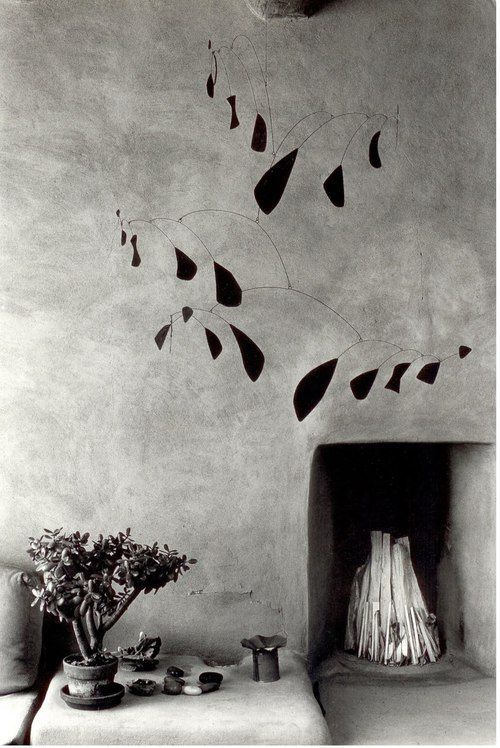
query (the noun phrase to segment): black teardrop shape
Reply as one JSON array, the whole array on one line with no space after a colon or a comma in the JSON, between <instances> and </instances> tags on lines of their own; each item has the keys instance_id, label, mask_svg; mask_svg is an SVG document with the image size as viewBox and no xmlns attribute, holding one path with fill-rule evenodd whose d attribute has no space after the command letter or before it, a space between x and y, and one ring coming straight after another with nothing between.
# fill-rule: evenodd
<instances>
[{"instance_id":1,"label":"black teardrop shape","mask_svg":"<svg viewBox=\"0 0 500 748\"><path fill-rule=\"evenodd\" d=\"M175 251L177 260L177 278L189 281L196 275L197 267L196 263L181 250L175 247Z\"/></svg>"},{"instance_id":2,"label":"black teardrop shape","mask_svg":"<svg viewBox=\"0 0 500 748\"><path fill-rule=\"evenodd\" d=\"M462 359L469 355L472 349L470 347L463 345L462 344L459 348L459 357Z\"/></svg>"},{"instance_id":3,"label":"black teardrop shape","mask_svg":"<svg viewBox=\"0 0 500 748\"><path fill-rule=\"evenodd\" d=\"M163 327L160 330L156 335L154 339L157 346L159 350L161 350L165 341L171 326L172 325L168 324Z\"/></svg>"},{"instance_id":4,"label":"black teardrop shape","mask_svg":"<svg viewBox=\"0 0 500 748\"><path fill-rule=\"evenodd\" d=\"M121 232L121 246L123 246L126 244L127 236L126 232L122 229Z\"/></svg>"},{"instance_id":5,"label":"black teardrop shape","mask_svg":"<svg viewBox=\"0 0 500 748\"><path fill-rule=\"evenodd\" d=\"M421 381L431 385L435 382L440 366L440 361L435 361L437 362L432 362L425 365L422 368L418 373L416 378Z\"/></svg>"},{"instance_id":6,"label":"black teardrop shape","mask_svg":"<svg viewBox=\"0 0 500 748\"><path fill-rule=\"evenodd\" d=\"M239 126L239 121L236 112L236 97L234 94L226 98L231 107L231 116L230 129L234 129Z\"/></svg>"},{"instance_id":7,"label":"black teardrop shape","mask_svg":"<svg viewBox=\"0 0 500 748\"><path fill-rule=\"evenodd\" d=\"M226 268L214 261L214 268L216 287L216 298L218 303L228 307L234 307L241 305L242 293L241 288L232 273Z\"/></svg>"},{"instance_id":8,"label":"black teardrop shape","mask_svg":"<svg viewBox=\"0 0 500 748\"><path fill-rule=\"evenodd\" d=\"M206 87L207 93L210 98L214 98L214 80L212 74L213 73L210 73L207 80L206 85Z\"/></svg>"},{"instance_id":9,"label":"black teardrop shape","mask_svg":"<svg viewBox=\"0 0 500 748\"><path fill-rule=\"evenodd\" d=\"M205 332L207 340L208 345L213 359L216 360L222 351L222 345L218 336L209 329L205 327Z\"/></svg>"},{"instance_id":10,"label":"black teardrop shape","mask_svg":"<svg viewBox=\"0 0 500 748\"><path fill-rule=\"evenodd\" d=\"M138 267L141 263L141 259L137 249L137 235L135 234L131 237L130 241L133 247L133 256L131 264L134 267Z\"/></svg>"},{"instance_id":11,"label":"black teardrop shape","mask_svg":"<svg viewBox=\"0 0 500 748\"><path fill-rule=\"evenodd\" d=\"M251 145L252 150L259 152L263 152L266 150L267 142L267 126L263 117L257 112L255 121Z\"/></svg>"},{"instance_id":12,"label":"black teardrop shape","mask_svg":"<svg viewBox=\"0 0 500 748\"><path fill-rule=\"evenodd\" d=\"M120 216L120 209L117 209L116 212L117 217L119 218Z\"/></svg>"},{"instance_id":13,"label":"black teardrop shape","mask_svg":"<svg viewBox=\"0 0 500 748\"><path fill-rule=\"evenodd\" d=\"M381 162L378 148L378 144L381 132L377 131L373 136L370 142L369 149L369 159L370 163L373 168L381 168L382 165Z\"/></svg>"},{"instance_id":14,"label":"black teardrop shape","mask_svg":"<svg viewBox=\"0 0 500 748\"><path fill-rule=\"evenodd\" d=\"M241 330L230 324L230 326L239 347L242 360L245 370L251 380L256 381L259 377L263 369L265 358L260 348Z\"/></svg>"},{"instance_id":15,"label":"black teardrop shape","mask_svg":"<svg viewBox=\"0 0 500 748\"><path fill-rule=\"evenodd\" d=\"M326 193L331 202L337 207L343 207L345 203L344 185L343 174L343 169L342 165L339 165L324 182L323 186Z\"/></svg>"},{"instance_id":16,"label":"black teardrop shape","mask_svg":"<svg viewBox=\"0 0 500 748\"><path fill-rule=\"evenodd\" d=\"M254 190L254 194L259 208L267 215L273 211L280 201L285 189L297 156L298 150L297 148L290 152L271 167L260 179Z\"/></svg>"},{"instance_id":17,"label":"black teardrop shape","mask_svg":"<svg viewBox=\"0 0 500 748\"><path fill-rule=\"evenodd\" d=\"M356 399L361 400L365 399L369 393L379 370L377 369L379 368L362 373L350 381L350 386L353 394Z\"/></svg>"},{"instance_id":18,"label":"black teardrop shape","mask_svg":"<svg viewBox=\"0 0 500 748\"><path fill-rule=\"evenodd\" d=\"M412 364L408 362L404 362L396 365L393 370L391 377L384 388L398 393L400 392L400 385L402 377L411 365Z\"/></svg>"},{"instance_id":19,"label":"black teardrop shape","mask_svg":"<svg viewBox=\"0 0 500 748\"><path fill-rule=\"evenodd\" d=\"M338 359L333 359L323 363L307 373L298 384L295 391L293 400L296 416L299 421L304 420L311 411L316 407L323 397L329 385L335 371Z\"/></svg>"},{"instance_id":20,"label":"black teardrop shape","mask_svg":"<svg viewBox=\"0 0 500 748\"><path fill-rule=\"evenodd\" d=\"M185 323L190 319L193 314L193 310L192 308L188 306L184 306L181 311L182 311L182 316Z\"/></svg>"}]
</instances>

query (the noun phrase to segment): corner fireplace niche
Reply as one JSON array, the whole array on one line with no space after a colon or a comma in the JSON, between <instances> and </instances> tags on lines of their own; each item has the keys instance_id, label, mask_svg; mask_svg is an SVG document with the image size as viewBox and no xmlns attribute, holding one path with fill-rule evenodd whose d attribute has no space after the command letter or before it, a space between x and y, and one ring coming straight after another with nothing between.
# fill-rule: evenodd
<instances>
[{"instance_id":1,"label":"corner fireplace niche","mask_svg":"<svg viewBox=\"0 0 500 748\"><path fill-rule=\"evenodd\" d=\"M316 448L311 467L308 521L309 557L308 570L309 592L309 657L312 666L343 649L351 587L356 569L365 562L370 551L370 531L380 530L392 536L409 536L412 564L429 611L437 614L441 650L444 654L450 641L454 650L469 650L469 656L479 667L488 670L488 662L494 662L494 492L491 477L494 470L492 445L433 443L416 443L381 443L325 444ZM477 559L471 558L475 548Z\"/></svg>"}]
</instances>

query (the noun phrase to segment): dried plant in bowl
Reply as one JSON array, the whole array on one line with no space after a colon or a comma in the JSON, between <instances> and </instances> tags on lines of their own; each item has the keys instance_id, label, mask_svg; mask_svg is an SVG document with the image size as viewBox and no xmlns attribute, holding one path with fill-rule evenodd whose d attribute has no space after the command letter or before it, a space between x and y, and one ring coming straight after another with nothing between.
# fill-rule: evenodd
<instances>
[{"instance_id":1,"label":"dried plant in bowl","mask_svg":"<svg viewBox=\"0 0 500 748\"><path fill-rule=\"evenodd\" d=\"M121 668L126 670L139 672L150 671L155 669L159 661L156 657L159 653L161 646L161 637L148 637L142 630L139 635L139 639L136 645L124 648L119 646L116 652L112 652L119 658Z\"/></svg>"}]
</instances>

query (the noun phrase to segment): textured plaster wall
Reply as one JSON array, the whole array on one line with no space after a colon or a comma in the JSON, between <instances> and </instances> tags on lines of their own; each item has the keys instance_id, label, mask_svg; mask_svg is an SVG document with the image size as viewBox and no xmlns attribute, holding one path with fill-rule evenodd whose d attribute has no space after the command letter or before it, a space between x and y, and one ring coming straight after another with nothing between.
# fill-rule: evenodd
<instances>
[{"instance_id":1,"label":"textured plaster wall","mask_svg":"<svg viewBox=\"0 0 500 748\"><path fill-rule=\"evenodd\" d=\"M213 304L212 273L198 245L189 249L202 270L190 285L175 279L174 251L151 232L141 232L142 265L130 268L131 251L119 248L114 213L118 206L126 217L178 216L190 210L214 207L256 215L252 189L270 161L249 148L254 113L244 73L232 68L241 126L229 132L229 108L221 92L212 102L205 93L208 37L218 46L240 32L250 35L264 56L264 26L243 3L226 0L31 0L0 0L1 223L0 474L2 561L23 562L26 537L46 526L107 532L131 525L138 539L168 541L201 561L184 581L136 604L114 636L123 639L125 630L159 632L169 646L216 653L238 651L240 635L286 629L293 647L305 649L307 625L307 498L312 454L317 443L372 440L489 441L493 433L493 75L494 8L492 2L355 0L332 4L311 19L271 21L268 30L268 72L276 141L300 116L316 110L401 112L398 148L391 130L381 140L382 169L375 171L367 164L368 133L353 145L345 162L347 202L341 212L328 203L321 184L338 162L353 127L344 120L318 134L301 151L282 203L262 224L279 245L294 284L337 308L370 338L380 338L445 355L463 342L474 348L467 360L446 362L433 388L408 377L399 396L377 386L365 402L354 401L347 387L350 377L381 362L392 350L382 344L365 344L342 358L325 401L300 425L291 407L294 387L306 371L352 344L352 333L318 305L285 291L246 293L243 306L226 314L257 341L267 356L264 372L255 385L246 378L233 341L218 328L225 350L216 363L210 358L200 327L177 325L172 354L157 351L152 336L183 304ZM283 284L281 268L257 229L230 218L203 214L189 222L245 287ZM186 241L181 228L172 237Z\"/></svg>"},{"instance_id":2,"label":"textured plaster wall","mask_svg":"<svg viewBox=\"0 0 500 748\"><path fill-rule=\"evenodd\" d=\"M450 651L460 651L469 659L487 672L493 673L495 669L496 628L495 623L496 572L495 537L495 450L493 445L457 445L450 452L450 493L451 499L448 538L440 568L439 601L438 616L442 623Z\"/></svg>"}]
</instances>

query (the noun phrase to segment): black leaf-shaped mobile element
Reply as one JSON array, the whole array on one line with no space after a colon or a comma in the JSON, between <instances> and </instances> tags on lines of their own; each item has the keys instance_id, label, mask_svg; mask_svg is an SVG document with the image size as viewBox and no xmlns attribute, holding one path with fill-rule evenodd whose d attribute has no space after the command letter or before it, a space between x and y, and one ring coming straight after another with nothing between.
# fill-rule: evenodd
<instances>
[{"instance_id":1,"label":"black leaf-shaped mobile element","mask_svg":"<svg viewBox=\"0 0 500 748\"><path fill-rule=\"evenodd\" d=\"M206 84L206 87L207 93L210 98L214 98L214 79L212 73L209 74Z\"/></svg>"},{"instance_id":2,"label":"black leaf-shaped mobile element","mask_svg":"<svg viewBox=\"0 0 500 748\"><path fill-rule=\"evenodd\" d=\"M424 365L417 375L417 379L430 385L431 385L435 382L440 366L440 362L436 361Z\"/></svg>"},{"instance_id":3,"label":"black leaf-shaped mobile element","mask_svg":"<svg viewBox=\"0 0 500 748\"><path fill-rule=\"evenodd\" d=\"M222 351L222 345L217 335L209 329L205 327L205 332L208 345L213 359L216 360Z\"/></svg>"},{"instance_id":4,"label":"black leaf-shaped mobile element","mask_svg":"<svg viewBox=\"0 0 500 748\"><path fill-rule=\"evenodd\" d=\"M208 49L210 50L212 46L211 40L209 38L208 45Z\"/></svg>"},{"instance_id":5,"label":"black leaf-shaped mobile element","mask_svg":"<svg viewBox=\"0 0 500 748\"><path fill-rule=\"evenodd\" d=\"M192 308L188 306L184 306L181 311L182 312L182 316L185 323L191 318L193 314L193 310Z\"/></svg>"},{"instance_id":6,"label":"black leaf-shaped mobile element","mask_svg":"<svg viewBox=\"0 0 500 748\"><path fill-rule=\"evenodd\" d=\"M254 127L251 145L252 150L259 152L263 152L266 150L267 142L267 126L265 121L261 114L257 112Z\"/></svg>"},{"instance_id":7,"label":"black leaf-shaped mobile element","mask_svg":"<svg viewBox=\"0 0 500 748\"><path fill-rule=\"evenodd\" d=\"M242 293L241 288L234 276L229 270L218 263L214 261L214 268L216 287L216 298L218 303L228 307L234 307L241 305Z\"/></svg>"},{"instance_id":8,"label":"black leaf-shaped mobile element","mask_svg":"<svg viewBox=\"0 0 500 748\"><path fill-rule=\"evenodd\" d=\"M296 415L299 421L303 421L322 399L331 381L337 365L338 359L332 359L316 367L305 375L296 387L293 400Z\"/></svg>"},{"instance_id":9,"label":"black leaf-shaped mobile element","mask_svg":"<svg viewBox=\"0 0 500 748\"><path fill-rule=\"evenodd\" d=\"M362 373L350 381L350 386L353 394L356 399L361 400L365 399L369 393L375 380L379 369L379 368Z\"/></svg>"},{"instance_id":10,"label":"black leaf-shaped mobile element","mask_svg":"<svg viewBox=\"0 0 500 748\"><path fill-rule=\"evenodd\" d=\"M135 234L131 237L130 241L132 245L133 249L133 256L131 264L134 267L138 267L141 263L141 259L137 249L137 235Z\"/></svg>"},{"instance_id":11,"label":"black leaf-shaped mobile element","mask_svg":"<svg viewBox=\"0 0 500 748\"><path fill-rule=\"evenodd\" d=\"M389 380L385 386L385 388L394 392L399 393L400 389L401 378L409 368L411 366L411 362L398 363L394 368L391 376Z\"/></svg>"},{"instance_id":12,"label":"black leaf-shaped mobile element","mask_svg":"<svg viewBox=\"0 0 500 748\"><path fill-rule=\"evenodd\" d=\"M234 129L240 125L239 120L236 113L236 96L233 94L228 97L227 100L230 105L231 109L231 116L230 129Z\"/></svg>"},{"instance_id":13,"label":"black leaf-shaped mobile element","mask_svg":"<svg viewBox=\"0 0 500 748\"><path fill-rule=\"evenodd\" d=\"M123 246L126 244L127 236L126 232L122 229L121 232L121 246Z\"/></svg>"},{"instance_id":14,"label":"black leaf-shaped mobile element","mask_svg":"<svg viewBox=\"0 0 500 748\"><path fill-rule=\"evenodd\" d=\"M343 169L342 165L339 165L324 182L323 186L326 193L331 202L337 207L343 207L345 203L344 183L343 174Z\"/></svg>"},{"instance_id":15,"label":"black leaf-shaped mobile element","mask_svg":"<svg viewBox=\"0 0 500 748\"><path fill-rule=\"evenodd\" d=\"M161 350L165 341L172 325L168 324L163 327L160 330L156 335L154 339L157 346L159 350Z\"/></svg>"},{"instance_id":16,"label":"black leaf-shaped mobile element","mask_svg":"<svg viewBox=\"0 0 500 748\"><path fill-rule=\"evenodd\" d=\"M254 194L259 208L267 215L273 211L280 201L285 189L296 159L298 149L296 148L290 152L271 167L260 179L254 190Z\"/></svg>"},{"instance_id":17,"label":"black leaf-shaped mobile element","mask_svg":"<svg viewBox=\"0 0 500 748\"><path fill-rule=\"evenodd\" d=\"M229 324L239 347L243 364L246 372L251 380L255 382L259 377L263 369L265 360L264 354L254 341L243 332L231 324Z\"/></svg>"},{"instance_id":18,"label":"black leaf-shaped mobile element","mask_svg":"<svg viewBox=\"0 0 500 748\"><path fill-rule=\"evenodd\" d=\"M196 275L197 269L197 264L181 250L175 247L175 251L177 260L177 278L189 281Z\"/></svg>"},{"instance_id":19,"label":"black leaf-shaped mobile element","mask_svg":"<svg viewBox=\"0 0 500 748\"><path fill-rule=\"evenodd\" d=\"M469 355L472 349L470 347L463 345L462 344L459 348L459 357L462 359Z\"/></svg>"},{"instance_id":20,"label":"black leaf-shaped mobile element","mask_svg":"<svg viewBox=\"0 0 500 748\"><path fill-rule=\"evenodd\" d=\"M378 148L378 144L381 132L377 131L373 136L370 142L369 149L369 159L370 163L373 168L381 168L382 165L381 162Z\"/></svg>"}]
</instances>

